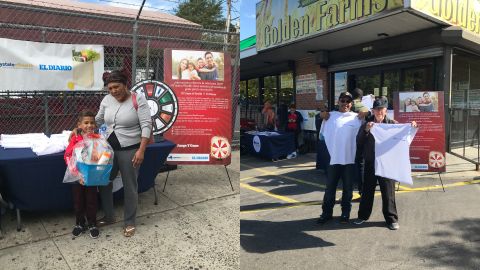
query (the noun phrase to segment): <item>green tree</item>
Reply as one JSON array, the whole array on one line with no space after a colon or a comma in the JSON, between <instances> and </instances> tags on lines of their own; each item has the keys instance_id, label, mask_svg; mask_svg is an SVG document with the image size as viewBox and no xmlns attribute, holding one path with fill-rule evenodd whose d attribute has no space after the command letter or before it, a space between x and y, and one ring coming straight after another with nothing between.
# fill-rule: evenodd
<instances>
[{"instance_id":1,"label":"green tree","mask_svg":"<svg viewBox=\"0 0 480 270\"><path fill-rule=\"evenodd\" d=\"M175 15L201 25L205 28L210 29L221 30L225 30L225 26L226 20L222 13L222 5L225 1L215 0L184 0L179 3L178 7L174 9Z\"/></svg>"}]
</instances>

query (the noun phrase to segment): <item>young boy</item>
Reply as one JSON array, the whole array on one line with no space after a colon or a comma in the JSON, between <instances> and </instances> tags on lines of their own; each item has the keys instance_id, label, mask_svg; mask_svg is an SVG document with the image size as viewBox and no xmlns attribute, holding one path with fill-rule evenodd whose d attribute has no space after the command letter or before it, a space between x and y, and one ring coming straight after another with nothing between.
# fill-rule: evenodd
<instances>
[{"instance_id":1,"label":"young boy","mask_svg":"<svg viewBox=\"0 0 480 270\"><path fill-rule=\"evenodd\" d=\"M76 237L80 235L88 229L91 238L99 238L99 231L96 225L97 203L97 187L93 186L84 186L84 182L81 178L78 183L73 183L72 190L76 220L76 224L72 231L72 235ZM68 166L69 161L72 156L74 147L76 143L83 140L83 135L94 133L96 127L95 118L95 113L88 111L82 111L79 115L77 126L77 134L73 134L70 139L69 144L65 151L64 158ZM88 223L85 223L85 216Z\"/></svg>"},{"instance_id":2,"label":"young boy","mask_svg":"<svg viewBox=\"0 0 480 270\"><path fill-rule=\"evenodd\" d=\"M299 150L299 144L298 139L301 132L302 132L301 127L301 123L303 123L303 117L300 112L296 111L296 105L292 103L289 107L288 120L287 124L286 131L294 133L295 147L295 152L294 152L286 157L289 158L293 158L297 157L297 153Z\"/></svg>"}]
</instances>

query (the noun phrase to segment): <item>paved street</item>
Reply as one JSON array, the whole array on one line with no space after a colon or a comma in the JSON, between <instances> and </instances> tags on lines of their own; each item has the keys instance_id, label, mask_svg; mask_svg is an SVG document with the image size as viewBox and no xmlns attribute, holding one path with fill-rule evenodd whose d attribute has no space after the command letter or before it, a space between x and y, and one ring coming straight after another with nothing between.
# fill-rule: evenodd
<instances>
[{"instance_id":1,"label":"paved street","mask_svg":"<svg viewBox=\"0 0 480 270\"><path fill-rule=\"evenodd\" d=\"M381 210L381 198L377 192L371 218L364 225L339 224L340 207L337 203L334 209L334 219L321 227L315 222L321 212L325 178L325 174L315 169L315 154L307 154L295 159L273 162L250 156L242 156L240 185L241 189L240 239L241 245L241 269L397 269L480 269L480 188L480 173L475 171L475 166L453 156L447 155L448 166L447 172L440 175L446 188L443 192L438 174L428 173L414 173L414 187L400 186L396 196L400 227L399 231L390 231L386 226ZM358 200L353 203L351 218L356 218L358 209ZM341 192L337 192L337 201L341 196ZM359 194L354 194L354 198L358 198Z\"/></svg>"},{"instance_id":2,"label":"paved street","mask_svg":"<svg viewBox=\"0 0 480 270\"><path fill-rule=\"evenodd\" d=\"M73 212L23 213L24 227L21 232L16 232L14 216L9 213L3 216L4 237L0 241L0 270L21 269L53 269L57 270L62 269L239 269L239 217L238 213L239 197L238 190L239 168L239 152L234 150L232 163L228 168L235 190L232 192L224 166L180 166L177 170L171 171L165 192L161 192L167 173L160 173L156 180L159 197L159 205L153 205L154 197L151 190L139 195L139 210L137 214L137 233L131 238L125 238L122 233L123 222L118 220L123 214L121 201L116 202L117 207L116 212L118 222L101 229L100 239L92 239L86 234L74 239L71 235L74 218Z\"/></svg>"}]
</instances>

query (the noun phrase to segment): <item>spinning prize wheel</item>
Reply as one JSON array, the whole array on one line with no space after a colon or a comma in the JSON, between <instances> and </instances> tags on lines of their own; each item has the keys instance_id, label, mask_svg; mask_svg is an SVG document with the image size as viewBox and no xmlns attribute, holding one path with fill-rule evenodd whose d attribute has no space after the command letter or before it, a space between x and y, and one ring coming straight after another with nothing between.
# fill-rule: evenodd
<instances>
[{"instance_id":1,"label":"spinning prize wheel","mask_svg":"<svg viewBox=\"0 0 480 270\"><path fill-rule=\"evenodd\" d=\"M148 80L137 83L132 89L132 91L145 96L150 109L150 114L152 118L153 130L153 135L162 134L171 128L177 117L178 113L178 102L173 90L169 86L162 82L154 80Z\"/></svg>"},{"instance_id":2,"label":"spinning prize wheel","mask_svg":"<svg viewBox=\"0 0 480 270\"><path fill-rule=\"evenodd\" d=\"M444 155L440 152L435 151L431 151L429 154L429 166L433 167L434 168L441 168L445 166L446 161Z\"/></svg>"}]
</instances>

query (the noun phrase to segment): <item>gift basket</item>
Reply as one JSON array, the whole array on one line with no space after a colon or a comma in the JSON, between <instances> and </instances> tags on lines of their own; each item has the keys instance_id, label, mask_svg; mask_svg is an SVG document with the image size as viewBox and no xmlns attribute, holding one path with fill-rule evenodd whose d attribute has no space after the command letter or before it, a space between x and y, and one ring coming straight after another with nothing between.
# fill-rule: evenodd
<instances>
[{"instance_id":1,"label":"gift basket","mask_svg":"<svg viewBox=\"0 0 480 270\"><path fill-rule=\"evenodd\" d=\"M77 181L81 178L83 178L85 186L101 186L108 185L110 173L112 169L113 161L113 150L106 140L98 134L91 134L84 136L83 140L79 142L74 146L72 156L67 162L67 170L63 182L73 182Z\"/></svg>"}]
</instances>

